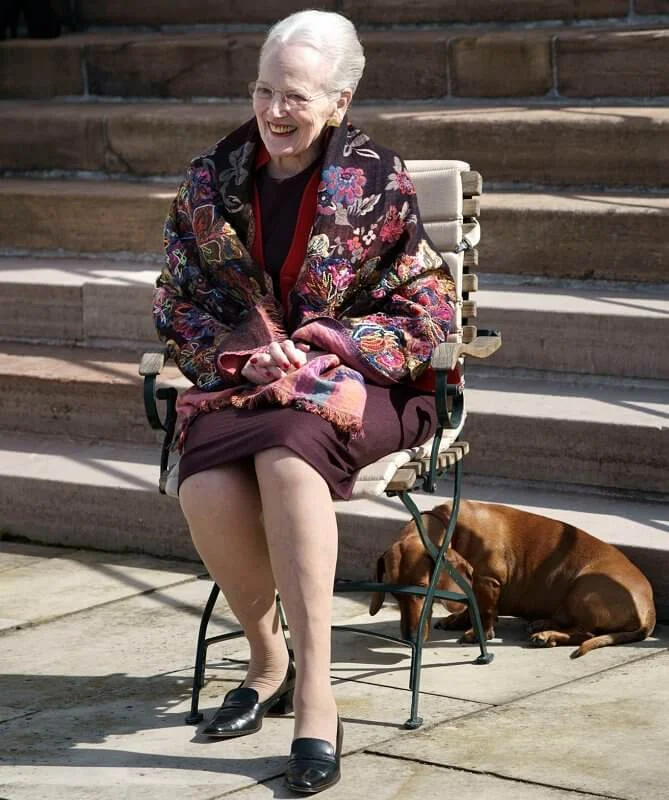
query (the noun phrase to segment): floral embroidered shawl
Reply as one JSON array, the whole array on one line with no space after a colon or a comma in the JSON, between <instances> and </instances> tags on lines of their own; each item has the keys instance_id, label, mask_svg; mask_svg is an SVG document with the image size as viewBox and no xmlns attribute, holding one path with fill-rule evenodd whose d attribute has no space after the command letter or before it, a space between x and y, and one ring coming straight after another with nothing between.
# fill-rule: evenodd
<instances>
[{"instance_id":1,"label":"floral embroidered shawl","mask_svg":"<svg viewBox=\"0 0 669 800\"><path fill-rule=\"evenodd\" d=\"M303 263L284 308L274 297L271 278L250 256L256 229L253 211L254 167L261 142L255 118L219 142L211 152L194 159L176 195L165 225L166 265L158 279L154 297L154 316L158 332L182 372L196 385L180 396L178 408L182 423L181 445L188 424L197 414L232 404L243 407L276 402L320 414L345 433L360 435L365 398L364 381L385 385L415 380L428 365L432 350L447 337L454 314L455 287L447 265L426 237L419 214L414 185L401 159L347 122L331 132L323 158L315 217ZM257 386L246 382L239 372L250 355L289 337L325 354L269 385Z\"/></svg>"}]
</instances>

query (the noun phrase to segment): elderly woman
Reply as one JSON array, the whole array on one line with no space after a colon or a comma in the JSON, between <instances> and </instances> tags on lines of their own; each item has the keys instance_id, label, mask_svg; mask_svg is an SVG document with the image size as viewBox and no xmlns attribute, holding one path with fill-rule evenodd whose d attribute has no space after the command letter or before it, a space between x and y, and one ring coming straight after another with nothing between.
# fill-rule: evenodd
<instances>
[{"instance_id":1,"label":"elderly woman","mask_svg":"<svg viewBox=\"0 0 669 800\"><path fill-rule=\"evenodd\" d=\"M229 692L204 734L224 738L255 733L267 714L295 713L294 739L286 773L287 786L301 792L318 792L339 780L342 731L330 683L330 635L332 592L337 554L337 528L332 498L349 498L357 470L393 450L422 443L434 433L436 416L426 367L434 347L447 336L453 315L454 284L447 268L424 235L412 182L400 158L348 123L346 113L363 71L365 58L352 23L335 13L304 10L273 26L261 50L257 80L250 87L255 117L193 161L175 199L165 230L167 264L157 283L154 314L158 330L181 370L196 385L180 397L180 501L196 548L242 625L250 645L249 671L240 687ZM295 660L292 664L277 615L275 596L277 589L285 608Z\"/></svg>"}]
</instances>

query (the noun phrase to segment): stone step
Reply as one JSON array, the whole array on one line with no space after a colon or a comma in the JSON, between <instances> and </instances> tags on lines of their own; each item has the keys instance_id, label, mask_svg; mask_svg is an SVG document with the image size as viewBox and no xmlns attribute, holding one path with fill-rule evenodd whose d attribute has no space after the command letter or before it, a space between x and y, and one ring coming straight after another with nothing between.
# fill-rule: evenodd
<instances>
[{"instance_id":1,"label":"stone step","mask_svg":"<svg viewBox=\"0 0 669 800\"><path fill-rule=\"evenodd\" d=\"M165 557L196 559L177 501L157 494L157 456L155 448L104 443L84 443L49 437L18 437L0 433L0 511L3 534L42 543L120 552L130 551ZM472 476L467 457L462 495L472 499L504 503L570 522L621 548L652 582L661 619L669 620L669 550L666 505L576 490L560 492L539 484L484 480ZM337 503L340 542L338 576L358 580L372 576L376 559L397 536L408 515L398 500L372 499ZM447 498L451 483L442 482L435 495L414 494L420 509L430 508Z\"/></svg>"},{"instance_id":2,"label":"stone step","mask_svg":"<svg viewBox=\"0 0 669 800\"><path fill-rule=\"evenodd\" d=\"M478 305L480 327L502 330L503 347L484 364L502 368L528 368L553 371L669 380L669 360L659 342L669 341L669 299L665 285L653 291L622 291L619 287L567 284L556 289L538 285L523 286L512 283L494 286L494 276L480 276L479 285L485 287L471 295ZM478 369L480 363L472 359L469 363Z\"/></svg>"},{"instance_id":3,"label":"stone step","mask_svg":"<svg viewBox=\"0 0 669 800\"><path fill-rule=\"evenodd\" d=\"M669 462L669 429L665 423L669 409L669 382L596 380L588 376L541 373L514 374L490 368L483 370L467 370L467 399L469 415L465 436L475 448L467 469L477 474L516 479L532 478L649 493L666 491ZM0 395L3 409L0 430L119 442L150 443L158 440L145 421L136 356L129 352L25 345L5 343L0 350ZM165 373L164 382L185 386L185 381L172 366Z\"/></svg>"},{"instance_id":4,"label":"stone step","mask_svg":"<svg viewBox=\"0 0 669 800\"><path fill-rule=\"evenodd\" d=\"M183 558L197 558L177 503L162 497L157 491L158 447L74 441L62 437L34 436L10 436L0 433L0 505L2 516L2 534L27 537L36 542L123 552L130 551Z\"/></svg>"},{"instance_id":5,"label":"stone step","mask_svg":"<svg viewBox=\"0 0 669 800\"><path fill-rule=\"evenodd\" d=\"M669 382L607 379L584 375L481 369L470 363L467 373L467 401L470 414L464 436L472 446L468 470L476 474L523 480L529 478L556 483L566 482L641 492L667 493L669 460Z\"/></svg>"},{"instance_id":6,"label":"stone step","mask_svg":"<svg viewBox=\"0 0 669 800\"><path fill-rule=\"evenodd\" d=\"M115 346L129 348L136 352L156 346L157 342L151 315L152 290L162 264L129 260L5 257L0 259L0 292L6 303L0 323L0 340L40 341L65 345Z\"/></svg>"},{"instance_id":7,"label":"stone step","mask_svg":"<svg viewBox=\"0 0 669 800\"><path fill-rule=\"evenodd\" d=\"M430 159L454 156L468 162L484 176L484 186L501 183L548 185L669 188L669 108L665 106L579 106L560 103L527 107L472 104L455 108L431 103L404 105L354 105L350 117L380 143L389 143L407 159ZM193 155L204 151L251 116L251 106L244 103L40 103L11 101L0 105L0 171L87 171L134 176L181 174Z\"/></svg>"},{"instance_id":8,"label":"stone step","mask_svg":"<svg viewBox=\"0 0 669 800\"><path fill-rule=\"evenodd\" d=\"M33 434L68 436L84 440L155 444L160 441L159 435L149 427L145 416L142 395L142 380L138 374L139 354L127 351L56 347L48 345L32 345L5 343L0 345L0 367L3 419L0 423L0 430L18 430ZM165 371L165 379L174 385L185 386L190 385L171 364Z\"/></svg>"},{"instance_id":9,"label":"stone step","mask_svg":"<svg viewBox=\"0 0 669 800\"><path fill-rule=\"evenodd\" d=\"M555 282L524 285L511 277L499 284L495 275L479 275L480 290L469 297L478 304L478 326L502 330L504 346L493 358L481 364L507 368L525 368L627 377L669 379L669 362L656 342L669 341L669 304L665 285L623 288L610 284ZM5 299L6 312L0 320L0 339L12 341L43 342L72 346L111 347L128 349L135 353L158 346L150 311L153 287L161 264L95 259L0 257L0 293Z\"/></svg>"},{"instance_id":10,"label":"stone step","mask_svg":"<svg viewBox=\"0 0 669 800\"><path fill-rule=\"evenodd\" d=\"M569 97L665 97L669 95L669 71L665 70L669 27L565 28L543 27L521 30L477 30L413 27L404 29L373 30L361 33L368 63L357 97L381 99L542 97L548 94ZM69 34L50 40L16 39L0 43L0 98L43 98L68 96L131 97L141 98L246 97L248 81L255 77L259 49L264 34L258 31L150 33L123 30Z\"/></svg>"},{"instance_id":11,"label":"stone step","mask_svg":"<svg viewBox=\"0 0 669 800\"><path fill-rule=\"evenodd\" d=\"M553 20L572 21L605 18L626 18L629 13L629 0L554 0L538 3L533 0L475 0L464 3L459 0L421 0L409 4L401 0L370 0L364 4L356 0L322 0L317 4L320 10L341 12L356 24L411 24L505 22ZM184 25L184 7L176 0L146 0L140 4L115 0L78 0L80 22L85 25L159 26L164 25ZM287 15L304 7L304 3L294 0L256 0L244 3L243 10L238 4L209 0L197 0L189 4L187 19L188 25L225 24L270 24ZM635 11L639 14L667 13L666 9L643 10L643 5L649 6L648 0L640 0Z\"/></svg>"},{"instance_id":12,"label":"stone step","mask_svg":"<svg viewBox=\"0 0 669 800\"><path fill-rule=\"evenodd\" d=\"M669 240L661 235L669 216L669 195L575 192L487 192L484 197L482 215L481 270L493 273L538 275L555 278L584 278L659 283L667 281L666 264L669 257ZM0 213L5 224L2 246L5 252L29 252L146 254L157 255L162 251L162 225L175 191L175 183L79 180L6 179L0 185Z\"/></svg>"},{"instance_id":13,"label":"stone step","mask_svg":"<svg viewBox=\"0 0 669 800\"><path fill-rule=\"evenodd\" d=\"M175 194L176 182L167 183L78 180L18 180L10 179L0 182L0 206L11 214L6 223L16 229L3 235L2 248L21 250L41 250L73 253L158 254L162 252L162 232L164 220Z\"/></svg>"},{"instance_id":14,"label":"stone step","mask_svg":"<svg viewBox=\"0 0 669 800\"><path fill-rule=\"evenodd\" d=\"M662 283L667 281L666 263L669 252L669 239L663 235L669 215L669 196L660 194L632 194L596 192L516 192L487 192L482 211L481 270L494 273L529 274L554 278L601 279L606 280Z\"/></svg>"},{"instance_id":15,"label":"stone step","mask_svg":"<svg viewBox=\"0 0 669 800\"><path fill-rule=\"evenodd\" d=\"M630 4L625 0L551 0L538 3L533 0L469 0L465 2L458 0L421 0L409 4L401 0L370 0L362 4L357 0L343 0L342 12L357 24L411 24L458 23L467 24L487 22L505 23L514 22L538 22L548 20L559 20L565 22L575 22L583 20L626 18L630 13ZM669 10L663 0L637 0L634 10L636 14L668 14Z\"/></svg>"}]
</instances>

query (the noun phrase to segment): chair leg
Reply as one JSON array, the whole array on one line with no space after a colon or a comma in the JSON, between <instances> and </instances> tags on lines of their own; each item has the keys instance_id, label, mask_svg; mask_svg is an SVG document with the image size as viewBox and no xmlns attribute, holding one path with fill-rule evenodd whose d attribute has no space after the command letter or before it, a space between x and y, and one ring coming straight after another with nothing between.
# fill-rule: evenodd
<instances>
[{"instance_id":1,"label":"chair leg","mask_svg":"<svg viewBox=\"0 0 669 800\"><path fill-rule=\"evenodd\" d=\"M404 727L408 729L417 729L423 724L423 718L418 715L421 668L422 664L423 643L425 639L425 631L430 617L429 610L431 607L431 602L428 603L427 596L420 616L415 641L410 643L412 654L409 687L412 693L410 716L408 720L404 723Z\"/></svg>"},{"instance_id":2,"label":"chair leg","mask_svg":"<svg viewBox=\"0 0 669 800\"><path fill-rule=\"evenodd\" d=\"M481 652L474 663L478 664L490 664L494 658L494 654L488 651L486 635L483 629L477 601L473 591L468 582L447 562L445 566L451 576L468 598L467 603L471 618L472 626L476 632Z\"/></svg>"},{"instance_id":3,"label":"chair leg","mask_svg":"<svg viewBox=\"0 0 669 800\"><path fill-rule=\"evenodd\" d=\"M418 638L416 642L410 643L411 647L412 655L410 671L410 682L409 687L411 691L411 700L410 717L404 722L404 728L413 730L419 728L423 723L423 718L418 715L420 683L420 672L422 664L422 641Z\"/></svg>"},{"instance_id":4,"label":"chair leg","mask_svg":"<svg viewBox=\"0 0 669 800\"><path fill-rule=\"evenodd\" d=\"M437 588L441 567L448 544L439 550L433 547L435 563L429 585L427 590L418 624L415 641L409 643L412 649L409 687L412 693L410 717L405 723L404 728L415 729L422 725L423 719L418 714L420 682L420 674L422 662L423 643L425 639L426 628L429 623L435 593ZM423 525L419 510L409 493L402 492L400 497L405 506L412 516L418 528L424 543L428 541Z\"/></svg>"},{"instance_id":5,"label":"chair leg","mask_svg":"<svg viewBox=\"0 0 669 800\"><path fill-rule=\"evenodd\" d=\"M285 636L285 633L288 629L288 627L282 602L279 595L277 593L276 598L276 604L279 616L280 623Z\"/></svg>"},{"instance_id":6,"label":"chair leg","mask_svg":"<svg viewBox=\"0 0 669 800\"><path fill-rule=\"evenodd\" d=\"M288 645L289 630L282 602L278 593L276 596L276 604L280 622L290 660L294 660L294 652Z\"/></svg>"},{"instance_id":7,"label":"chair leg","mask_svg":"<svg viewBox=\"0 0 669 800\"><path fill-rule=\"evenodd\" d=\"M488 652L485 634L483 630L477 602L471 587L463 577L452 567L445 557L456 526L461 493L462 473L462 462L458 461L455 465L452 512L441 546L437 548L430 540L424 527L419 510L409 492L399 492L400 498L414 520L424 545L435 562L420 617L415 642L411 643L412 653L409 688L412 692L411 711L410 716L404 727L414 729L420 726L423 721L418 715L419 694L423 644L426 630L441 570L446 569L466 597L474 628L477 633L481 653L474 663L487 664L493 660L494 655Z\"/></svg>"},{"instance_id":8,"label":"chair leg","mask_svg":"<svg viewBox=\"0 0 669 800\"><path fill-rule=\"evenodd\" d=\"M201 618L196 648L196 655L194 671L190 713L185 718L186 724L194 725L202 721L203 715L199 710L199 697L200 691L204 684L204 680L207 644L206 637L207 629L216 601L220 592L218 585L214 582Z\"/></svg>"}]
</instances>

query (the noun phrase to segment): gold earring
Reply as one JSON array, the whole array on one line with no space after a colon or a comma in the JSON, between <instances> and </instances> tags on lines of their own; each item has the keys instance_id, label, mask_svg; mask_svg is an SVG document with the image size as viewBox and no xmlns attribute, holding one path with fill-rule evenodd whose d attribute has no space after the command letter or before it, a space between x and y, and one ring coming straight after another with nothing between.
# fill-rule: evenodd
<instances>
[{"instance_id":1,"label":"gold earring","mask_svg":"<svg viewBox=\"0 0 669 800\"><path fill-rule=\"evenodd\" d=\"M333 117L329 118L326 123L326 126L335 128L340 126L341 122L340 121L337 117L333 116Z\"/></svg>"}]
</instances>

